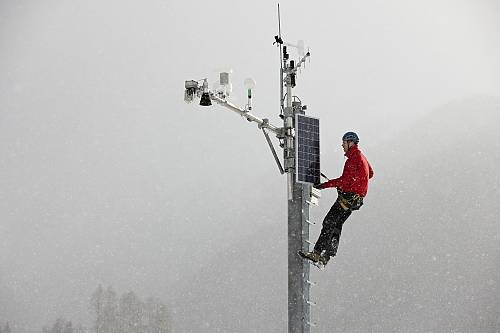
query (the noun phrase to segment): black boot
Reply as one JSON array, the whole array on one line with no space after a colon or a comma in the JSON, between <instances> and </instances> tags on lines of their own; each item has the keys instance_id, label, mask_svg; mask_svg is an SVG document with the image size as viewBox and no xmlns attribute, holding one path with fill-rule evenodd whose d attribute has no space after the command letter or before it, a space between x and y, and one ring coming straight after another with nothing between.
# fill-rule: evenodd
<instances>
[{"instance_id":1,"label":"black boot","mask_svg":"<svg viewBox=\"0 0 500 333\"><path fill-rule=\"evenodd\" d=\"M324 266L326 266L329 261L331 257L329 255L325 254L321 254L319 259L319 263L320 263Z\"/></svg>"},{"instance_id":2,"label":"black boot","mask_svg":"<svg viewBox=\"0 0 500 333\"><path fill-rule=\"evenodd\" d=\"M303 250L299 250L298 253L302 258L312 261L313 263L317 263L321 260L321 256L322 257L320 253L315 251L309 252L304 252Z\"/></svg>"}]
</instances>

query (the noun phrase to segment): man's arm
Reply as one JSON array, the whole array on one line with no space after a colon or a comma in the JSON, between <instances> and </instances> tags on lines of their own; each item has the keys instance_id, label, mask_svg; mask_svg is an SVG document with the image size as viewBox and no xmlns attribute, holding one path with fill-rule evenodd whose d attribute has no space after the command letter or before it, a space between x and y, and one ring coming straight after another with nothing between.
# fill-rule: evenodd
<instances>
[{"instance_id":1,"label":"man's arm","mask_svg":"<svg viewBox=\"0 0 500 333\"><path fill-rule=\"evenodd\" d=\"M349 159L345 162L342 174L339 178L333 179L321 184L317 186L317 188L322 189L334 187L337 187L342 188L349 176L349 170L353 168L353 163L354 163L353 159Z\"/></svg>"},{"instance_id":2,"label":"man's arm","mask_svg":"<svg viewBox=\"0 0 500 333\"><path fill-rule=\"evenodd\" d=\"M317 185L316 188L321 189L329 188L334 187L339 187L342 183L342 175L341 177L327 181L327 182Z\"/></svg>"}]
</instances>

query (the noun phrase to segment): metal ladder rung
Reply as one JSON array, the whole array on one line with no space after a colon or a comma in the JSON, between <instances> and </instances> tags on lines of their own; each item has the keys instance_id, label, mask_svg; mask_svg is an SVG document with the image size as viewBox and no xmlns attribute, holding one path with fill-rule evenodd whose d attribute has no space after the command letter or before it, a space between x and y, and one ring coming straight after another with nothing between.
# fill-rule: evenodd
<instances>
[{"instance_id":1,"label":"metal ladder rung","mask_svg":"<svg viewBox=\"0 0 500 333\"><path fill-rule=\"evenodd\" d=\"M318 305L314 302L308 300L307 302L306 300L307 304L308 304L312 306L316 306Z\"/></svg>"},{"instance_id":2,"label":"metal ladder rung","mask_svg":"<svg viewBox=\"0 0 500 333\"><path fill-rule=\"evenodd\" d=\"M315 245L313 243L308 240L306 240L304 241L310 245Z\"/></svg>"},{"instance_id":3,"label":"metal ladder rung","mask_svg":"<svg viewBox=\"0 0 500 333\"><path fill-rule=\"evenodd\" d=\"M312 286L316 286L318 284L314 282L309 280L306 280L307 283Z\"/></svg>"},{"instance_id":4,"label":"metal ladder rung","mask_svg":"<svg viewBox=\"0 0 500 333\"><path fill-rule=\"evenodd\" d=\"M305 220L305 222L311 225L315 225L317 223L313 222L309 221L311 220Z\"/></svg>"}]
</instances>

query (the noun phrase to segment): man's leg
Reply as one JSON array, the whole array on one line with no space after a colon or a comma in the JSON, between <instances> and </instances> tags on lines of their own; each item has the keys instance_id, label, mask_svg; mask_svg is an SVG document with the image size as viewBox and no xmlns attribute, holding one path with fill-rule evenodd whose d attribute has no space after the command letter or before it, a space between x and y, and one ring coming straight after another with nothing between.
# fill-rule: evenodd
<instances>
[{"instance_id":1,"label":"man's leg","mask_svg":"<svg viewBox=\"0 0 500 333\"><path fill-rule=\"evenodd\" d=\"M319 237L314 247L314 251L318 253L322 253L322 251L325 251L325 256L329 257L336 255L338 244L339 242L343 224L351 214L351 210L344 210L340 204L337 200L331 208L325 217L323 223L322 229Z\"/></svg>"},{"instance_id":2,"label":"man's leg","mask_svg":"<svg viewBox=\"0 0 500 333\"><path fill-rule=\"evenodd\" d=\"M337 216L336 214L335 226L332 238L330 240L330 246L325 252L325 256L329 256L332 257L336 255L340 241L340 237L342 230L343 225L349 217L353 211L349 210L344 210L342 207L341 210Z\"/></svg>"}]
</instances>

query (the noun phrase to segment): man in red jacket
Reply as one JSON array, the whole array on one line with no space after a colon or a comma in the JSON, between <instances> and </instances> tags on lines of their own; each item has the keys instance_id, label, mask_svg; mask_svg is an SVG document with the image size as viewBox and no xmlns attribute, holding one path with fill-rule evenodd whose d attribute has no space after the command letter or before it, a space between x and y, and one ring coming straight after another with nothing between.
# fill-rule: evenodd
<instances>
[{"instance_id":1,"label":"man in red jacket","mask_svg":"<svg viewBox=\"0 0 500 333\"><path fill-rule=\"evenodd\" d=\"M366 196L368 188L368 180L373 177L373 171L369 163L358 147L359 139L356 133L352 132L347 132L342 139L342 146L347 158L341 177L337 178L315 186L318 190L333 187L337 188L338 194L338 198L325 217L323 223L321 233L312 252L308 252L298 251L302 257L322 266L326 265L331 257L336 256L343 224L351 214L353 210L358 210L363 204L363 198Z\"/></svg>"}]
</instances>

